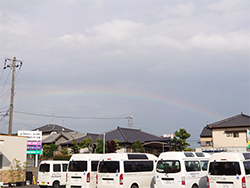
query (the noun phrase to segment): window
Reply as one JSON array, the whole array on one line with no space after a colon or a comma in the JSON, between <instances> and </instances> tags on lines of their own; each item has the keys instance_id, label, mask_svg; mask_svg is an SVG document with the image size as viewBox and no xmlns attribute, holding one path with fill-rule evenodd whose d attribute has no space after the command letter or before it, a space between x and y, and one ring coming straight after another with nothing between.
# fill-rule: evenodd
<instances>
[{"instance_id":1,"label":"window","mask_svg":"<svg viewBox=\"0 0 250 188\"><path fill-rule=\"evenodd\" d=\"M245 161L247 162L243 162L245 170L246 175L249 175L250 173L250 161Z\"/></svg>"},{"instance_id":2,"label":"window","mask_svg":"<svg viewBox=\"0 0 250 188\"><path fill-rule=\"evenodd\" d=\"M69 166L69 171L78 172L82 172L87 171L87 161L70 161Z\"/></svg>"},{"instance_id":3,"label":"window","mask_svg":"<svg viewBox=\"0 0 250 188\"><path fill-rule=\"evenodd\" d=\"M2 169L3 161L3 155L0 155L0 169Z\"/></svg>"},{"instance_id":4,"label":"window","mask_svg":"<svg viewBox=\"0 0 250 188\"><path fill-rule=\"evenodd\" d=\"M210 141L206 141L206 146L212 146L212 142Z\"/></svg>"},{"instance_id":5,"label":"window","mask_svg":"<svg viewBox=\"0 0 250 188\"><path fill-rule=\"evenodd\" d=\"M201 171L200 165L199 161L185 161L185 165L186 169L187 172L196 171Z\"/></svg>"},{"instance_id":6,"label":"window","mask_svg":"<svg viewBox=\"0 0 250 188\"><path fill-rule=\"evenodd\" d=\"M39 168L39 172L49 172L50 170L50 164L41 164Z\"/></svg>"},{"instance_id":7,"label":"window","mask_svg":"<svg viewBox=\"0 0 250 188\"><path fill-rule=\"evenodd\" d=\"M202 171L207 171L208 161L209 160L203 160L205 161L200 161L201 165Z\"/></svg>"},{"instance_id":8,"label":"window","mask_svg":"<svg viewBox=\"0 0 250 188\"><path fill-rule=\"evenodd\" d=\"M205 157L204 153L198 152L195 153L197 157Z\"/></svg>"},{"instance_id":9,"label":"window","mask_svg":"<svg viewBox=\"0 0 250 188\"><path fill-rule=\"evenodd\" d=\"M53 172L61 172L61 164L54 164L53 167Z\"/></svg>"},{"instance_id":10,"label":"window","mask_svg":"<svg viewBox=\"0 0 250 188\"><path fill-rule=\"evenodd\" d=\"M63 166L63 172L66 172L67 170L68 164L62 164Z\"/></svg>"},{"instance_id":11,"label":"window","mask_svg":"<svg viewBox=\"0 0 250 188\"><path fill-rule=\"evenodd\" d=\"M99 172L102 173L108 173L106 172L111 173L118 173L120 170L119 165L119 161L101 161L99 165Z\"/></svg>"},{"instance_id":12,"label":"window","mask_svg":"<svg viewBox=\"0 0 250 188\"><path fill-rule=\"evenodd\" d=\"M144 154L128 154L128 159L148 159L148 157Z\"/></svg>"},{"instance_id":13,"label":"window","mask_svg":"<svg viewBox=\"0 0 250 188\"><path fill-rule=\"evenodd\" d=\"M187 152L183 154L187 157L194 157L194 154L190 152Z\"/></svg>"},{"instance_id":14,"label":"window","mask_svg":"<svg viewBox=\"0 0 250 188\"><path fill-rule=\"evenodd\" d=\"M91 161L91 171L93 172L97 171L98 162L100 161Z\"/></svg>"},{"instance_id":15,"label":"window","mask_svg":"<svg viewBox=\"0 0 250 188\"><path fill-rule=\"evenodd\" d=\"M158 171L156 172L163 173L176 173L181 171L180 161L176 160L159 160L157 164L156 170Z\"/></svg>"},{"instance_id":16,"label":"window","mask_svg":"<svg viewBox=\"0 0 250 188\"><path fill-rule=\"evenodd\" d=\"M239 132L234 132L233 135L233 137L239 137Z\"/></svg>"},{"instance_id":17,"label":"window","mask_svg":"<svg viewBox=\"0 0 250 188\"><path fill-rule=\"evenodd\" d=\"M227 132L226 135L228 137L232 137L232 133L231 132Z\"/></svg>"},{"instance_id":18,"label":"window","mask_svg":"<svg viewBox=\"0 0 250 188\"><path fill-rule=\"evenodd\" d=\"M124 161L124 172L140 172L153 171L153 161Z\"/></svg>"},{"instance_id":19,"label":"window","mask_svg":"<svg viewBox=\"0 0 250 188\"><path fill-rule=\"evenodd\" d=\"M209 169L209 174L214 175L224 175L228 176L233 175L241 175L240 166L239 167L239 162L210 162Z\"/></svg>"}]
</instances>

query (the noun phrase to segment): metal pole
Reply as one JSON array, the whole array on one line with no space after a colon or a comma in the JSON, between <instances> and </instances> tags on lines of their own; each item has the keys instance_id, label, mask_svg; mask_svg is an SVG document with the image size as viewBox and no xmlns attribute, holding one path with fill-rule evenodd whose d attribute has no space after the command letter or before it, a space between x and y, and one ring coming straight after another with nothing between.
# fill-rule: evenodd
<instances>
[{"instance_id":1,"label":"metal pole","mask_svg":"<svg viewBox=\"0 0 250 188\"><path fill-rule=\"evenodd\" d=\"M13 134L12 133L13 115L13 108L14 104L13 106L14 100L14 92L15 78L15 74L16 62L15 64L16 60L16 57L13 58L12 69L12 79L11 94L10 109L9 124L8 136L9 135Z\"/></svg>"},{"instance_id":2,"label":"metal pole","mask_svg":"<svg viewBox=\"0 0 250 188\"><path fill-rule=\"evenodd\" d=\"M103 154L105 154L105 133L103 133Z\"/></svg>"}]
</instances>

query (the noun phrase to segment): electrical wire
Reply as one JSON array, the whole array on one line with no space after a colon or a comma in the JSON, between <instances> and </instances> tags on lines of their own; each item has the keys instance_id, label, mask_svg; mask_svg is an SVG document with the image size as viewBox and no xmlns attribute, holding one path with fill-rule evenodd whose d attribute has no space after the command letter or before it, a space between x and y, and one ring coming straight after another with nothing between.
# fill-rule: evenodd
<instances>
[{"instance_id":1,"label":"electrical wire","mask_svg":"<svg viewBox=\"0 0 250 188\"><path fill-rule=\"evenodd\" d=\"M100 119L104 120L108 119L106 120L115 119L128 119L128 117L121 117L109 118L93 117L81 117L65 116L61 116L51 115L41 114L33 113L25 112L17 111L13 111L16 113L35 116L50 117L59 118L78 119Z\"/></svg>"}]
</instances>

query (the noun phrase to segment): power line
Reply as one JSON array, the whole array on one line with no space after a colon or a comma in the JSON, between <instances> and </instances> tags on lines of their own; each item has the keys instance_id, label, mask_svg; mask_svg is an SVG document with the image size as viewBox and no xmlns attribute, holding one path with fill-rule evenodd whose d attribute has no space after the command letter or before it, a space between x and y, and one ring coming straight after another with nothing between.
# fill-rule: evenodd
<instances>
[{"instance_id":1,"label":"power line","mask_svg":"<svg viewBox=\"0 0 250 188\"><path fill-rule=\"evenodd\" d=\"M108 118L100 117L82 117L66 116L60 116L62 115L58 116L54 115L41 114L33 113L25 112L17 111L13 111L16 113L22 114L35 116L48 117L62 118L73 119L92 119L99 120L97 119L103 120L118 119L128 119L128 117L106 117Z\"/></svg>"}]
</instances>

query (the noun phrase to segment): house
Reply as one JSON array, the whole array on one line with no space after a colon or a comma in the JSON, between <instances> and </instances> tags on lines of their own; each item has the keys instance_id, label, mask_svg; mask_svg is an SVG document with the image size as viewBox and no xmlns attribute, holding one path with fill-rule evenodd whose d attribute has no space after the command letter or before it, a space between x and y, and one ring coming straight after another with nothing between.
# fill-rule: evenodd
<instances>
[{"instance_id":1,"label":"house","mask_svg":"<svg viewBox=\"0 0 250 188\"><path fill-rule=\"evenodd\" d=\"M247 130L250 130L250 116L249 116L242 113L241 114L210 124L203 128L200 138L201 150L204 151L247 151L248 147Z\"/></svg>"},{"instance_id":2,"label":"house","mask_svg":"<svg viewBox=\"0 0 250 188\"><path fill-rule=\"evenodd\" d=\"M83 139L90 138L92 138L96 143L96 139L103 139L103 135L104 136L106 141L117 140L119 141L119 147L122 148L116 152L122 153L126 152L127 153L132 152L132 145L135 141L139 140L144 146L147 152L153 153L153 150L165 151L169 151L171 148L171 144L174 142L171 142L171 138L164 138L148 133L145 132L139 129L125 128L119 127L119 125L116 129L100 134L94 134L88 133L84 136L76 139L79 144ZM72 143L72 140L61 143L62 148L63 147L70 147ZM175 142L174 143L177 145Z\"/></svg>"},{"instance_id":3,"label":"house","mask_svg":"<svg viewBox=\"0 0 250 188\"><path fill-rule=\"evenodd\" d=\"M0 135L0 182L6 183L10 182L12 177L15 178L14 180L15 182L16 178L18 177L14 176L11 177L10 172L10 167L13 162L14 159L19 160L22 167L25 164L27 155L26 156L27 150L27 137L20 136L4 135Z\"/></svg>"},{"instance_id":4,"label":"house","mask_svg":"<svg viewBox=\"0 0 250 188\"><path fill-rule=\"evenodd\" d=\"M55 124L48 124L43 126L32 130L33 131L42 131L42 143L43 145L46 144L48 145L52 143L59 146L60 144L68 140L74 139L75 138L84 136L85 134L78 132L72 130Z\"/></svg>"}]
</instances>

